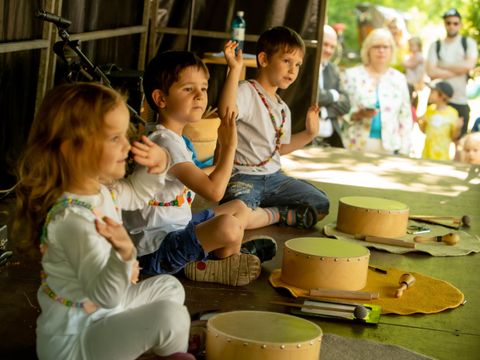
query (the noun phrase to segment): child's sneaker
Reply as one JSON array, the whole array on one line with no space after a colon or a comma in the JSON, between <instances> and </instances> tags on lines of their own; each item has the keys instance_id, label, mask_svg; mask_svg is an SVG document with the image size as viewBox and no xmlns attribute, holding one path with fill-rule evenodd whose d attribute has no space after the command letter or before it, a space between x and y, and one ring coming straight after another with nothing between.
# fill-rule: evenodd
<instances>
[{"instance_id":1,"label":"child's sneaker","mask_svg":"<svg viewBox=\"0 0 480 360\"><path fill-rule=\"evenodd\" d=\"M198 261L189 263L184 267L184 272L187 278L194 281L211 282L234 286L241 286L246 285L260 276L261 268L259 257L249 254L237 254L226 258L218 260L214 260Z\"/></svg>"},{"instance_id":2,"label":"child's sneaker","mask_svg":"<svg viewBox=\"0 0 480 360\"><path fill-rule=\"evenodd\" d=\"M260 260L261 263L271 260L276 255L277 249L277 244L275 240L271 237L263 235L259 235L251 237L248 241L243 243L241 249L241 253L251 254L257 256Z\"/></svg>"},{"instance_id":3,"label":"child's sneaker","mask_svg":"<svg viewBox=\"0 0 480 360\"><path fill-rule=\"evenodd\" d=\"M301 204L292 206L279 207L280 219L279 223L284 224L290 226L295 226L299 228L309 229L315 226L317 222L318 214L316 210L313 206L306 204Z\"/></svg>"}]
</instances>

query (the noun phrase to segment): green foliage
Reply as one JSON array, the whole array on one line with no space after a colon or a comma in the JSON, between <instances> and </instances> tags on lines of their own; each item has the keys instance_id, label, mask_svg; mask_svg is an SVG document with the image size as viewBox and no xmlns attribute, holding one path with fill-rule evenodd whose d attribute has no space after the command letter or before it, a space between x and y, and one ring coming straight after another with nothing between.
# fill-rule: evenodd
<instances>
[{"instance_id":1,"label":"green foliage","mask_svg":"<svg viewBox=\"0 0 480 360\"><path fill-rule=\"evenodd\" d=\"M480 0L404 0L400 1L396 0L378 0L369 2L370 4L379 5L392 8L405 13L411 17L408 23L408 29L412 35L418 34L421 29L429 25L442 25L442 14L450 8L455 7L463 15L464 28L464 32L473 37L480 45L480 10ZM347 26L344 33L344 43L346 48L350 50L359 51L359 40L357 19L356 12L356 5L363 2L352 0L328 0L327 4L328 24L343 23Z\"/></svg>"}]
</instances>

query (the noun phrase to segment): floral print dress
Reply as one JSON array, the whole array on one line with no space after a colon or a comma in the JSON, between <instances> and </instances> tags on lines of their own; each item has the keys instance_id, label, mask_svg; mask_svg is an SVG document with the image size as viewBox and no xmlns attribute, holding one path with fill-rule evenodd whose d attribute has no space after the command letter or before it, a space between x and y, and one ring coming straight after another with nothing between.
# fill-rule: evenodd
<instances>
[{"instance_id":1,"label":"floral print dress","mask_svg":"<svg viewBox=\"0 0 480 360\"><path fill-rule=\"evenodd\" d=\"M377 101L377 85L378 87L378 99L380 104L381 128L381 140L384 150L389 153L400 153L408 156L410 151L411 137L413 122L409 94L405 75L390 67L377 82L367 71L363 64L346 70L342 77L342 82L351 102L351 111L344 116L342 135L343 141L347 149L359 151L364 151L368 139L370 135L371 119L367 118L356 121L351 120L351 114L362 108L374 108Z\"/></svg>"}]
</instances>

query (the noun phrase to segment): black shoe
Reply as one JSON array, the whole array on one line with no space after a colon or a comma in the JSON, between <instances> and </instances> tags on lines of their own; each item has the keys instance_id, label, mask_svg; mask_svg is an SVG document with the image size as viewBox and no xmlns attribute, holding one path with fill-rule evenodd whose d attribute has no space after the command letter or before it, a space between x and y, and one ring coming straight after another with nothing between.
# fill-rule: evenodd
<instances>
[{"instance_id":1,"label":"black shoe","mask_svg":"<svg viewBox=\"0 0 480 360\"><path fill-rule=\"evenodd\" d=\"M261 263L271 260L276 255L277 247L276 241L272 238L268 236L263 235L259 235L253 237L246 242L243 243L241 249L241 253L248 253L256 256L260 259Z\"/></svg>"}]
</instances>

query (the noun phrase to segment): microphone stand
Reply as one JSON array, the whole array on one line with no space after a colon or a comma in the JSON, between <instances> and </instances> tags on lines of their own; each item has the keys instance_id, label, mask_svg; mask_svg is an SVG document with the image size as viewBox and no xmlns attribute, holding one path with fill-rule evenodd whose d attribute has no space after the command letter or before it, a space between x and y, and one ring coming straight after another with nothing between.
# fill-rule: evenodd
<instances>
[{"instance_id":1,"label":"microphone stand","mask_svg":"<svg viewBox=\"0 0 480 360\"><path fill-rule=\"evenodd\" d=\"M59 36L63 41L64 46L66 45L74 51L79 57L82 64L85 68L84 70L94 79L99 79L101 83L111 88L113 88L108 78L105 74L99 67L95 66L81 50L79 44L79 40L71 40L70 36L65 27L56 24L58 31ZM129 110L133 121L135 125L141 124L145 125L146 121L138 115L137 111L127 104ZM66 60L64 56L60 56L64 61Z\"/></svg>"}]
</instances>

